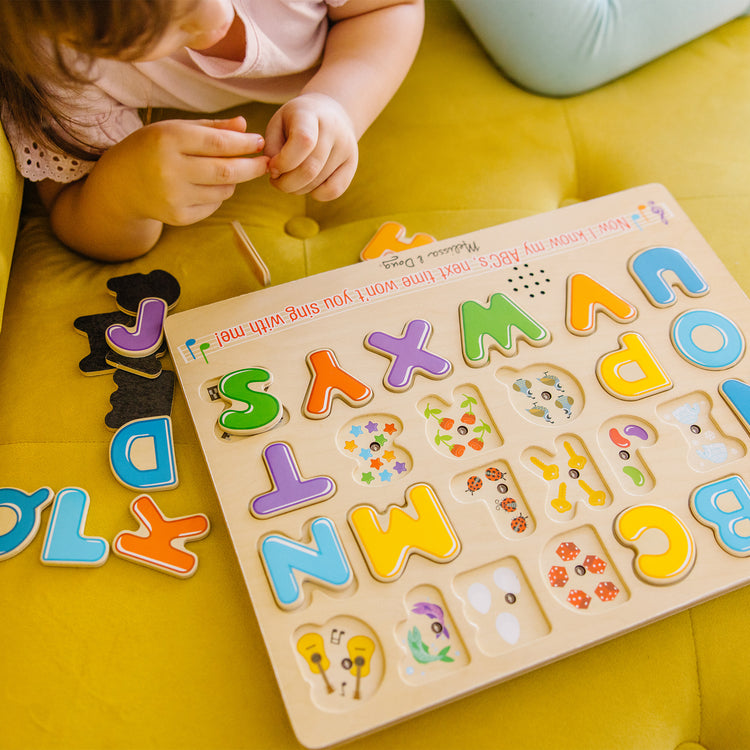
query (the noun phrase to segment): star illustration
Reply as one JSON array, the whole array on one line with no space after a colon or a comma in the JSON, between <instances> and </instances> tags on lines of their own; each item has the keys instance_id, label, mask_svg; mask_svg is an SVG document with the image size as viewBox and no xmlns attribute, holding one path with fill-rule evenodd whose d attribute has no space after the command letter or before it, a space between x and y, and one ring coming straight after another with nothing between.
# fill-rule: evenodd
<instances>
[{"instance_id":1,"label":"star illustration","mask_svg":"<svg viewBox=\"0 0 750 750\"><path fill-rule=\"evenodd\" d=\"M370 450L366 448L362 448L364 449L361 449L359 454L361 458L365 460L369 460L370 459L372 454Z\"/></svg>"},{"instance_id":2,"label":"star illustration","mask_svg":"<svg viewBox=\"0 0 750 750\"><path fill-rule=\"evenodd\" d=\"M391 435L398 430L396 428L394 423L387 423L384 427L384 431L390 435Z\"/></svg>"},{"instance_id":3,"label":"star illustration","mask_svg":"<svg viewBox=\"0 0 750 750\"><path fill-rule=\"evenodd\" d=\"M351 452L352 452L357 448L356 444L354 440L350 440L345 442L345 449Z\"/></svg>"},{"instance_id":4,"label":"star illustration","mask_svg":"<svg viewBox=\"0 0 750 750\"><path fill-rule=\"evenodd\" d=\"M383 459L387 462L389 462L395 459L395 455L394 451L390 450L386 450L383 454Z\"/></svg>"},{"instance_id":5,"label":"star illustration","mask_svg":"<svg viewBox=\"0 0 750 750\"><path fill-rule=\"evenodd\" d=\"M394 469L399 475L407 470L407 468L404 462L396 462L394 465Z\"/></svg>"},{"instance_id":6,"label":"star illustration","mask_svg":"<svg viewBox=\"0 0 750 750\"><path fill-rule=\"evenodd\" d=\"M373 480L374 482L374 477L371 472L367 472L362 474L361 481L369 485Z\"/></svg>"},{"instance_id":7,"label":"star illustration","mask_svg":"<svg viewBox=\"0 0 750 750\"><path fill-rule=\"evenodd\" d=\"M350 433L355 437L359 437L362 433L362 427L358 425L353 425L350 431Z\"/></svg>"},{"instance_id":8,"label":"star illustration","mask_svg":"<svg viewBox=\"0 0 750 750\"><path fill-rule=\"evenodd\" d=\"M387 441L387 439L383 434L379 434L374 437L374 440L378 442L380 446L384 445Z\"/></svg>"},{"instance_id":9,"label":"star illustration","mask_svg":"<svg viewBox=\"0 0 750 750\"><path fill-rule=\"evenodd\" d=\"M365 426L369 433L372 433L378 430L378 424L372 421L369 421Z\"/></svg>"},{"instance_id":10,"label":"star illustration","mask_svg":"<svg viewBox=\"0 0 750 750\"><path fill-rule=\"evenodd\" d=\"M387 470L384 470L379 474L381 481L385 482L389 482L390 481L392 477L392 473Z\"/></svg>"},{"instance_id":11,"label":"star illustration","mask_svg":"<svg viewBox=\"0 0 750 750\"><path fill-rule=\"evenodd\" d=\"M378 458L375 458L370 460L370 467L376 469L380 469L382 465L382 461Z\"/></svg>"}]
</instances>

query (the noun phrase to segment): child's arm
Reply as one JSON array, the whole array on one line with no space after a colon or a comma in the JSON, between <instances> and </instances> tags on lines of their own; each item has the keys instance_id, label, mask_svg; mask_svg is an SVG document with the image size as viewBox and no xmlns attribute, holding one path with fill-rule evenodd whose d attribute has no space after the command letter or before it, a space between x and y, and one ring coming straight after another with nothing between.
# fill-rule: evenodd
<instances>
[{"instance_id":1,"label":"child's arm","mask_svg":"<svg viewBox=\"0 0 750 750\"><path fill-rule=\"evenodd\" d=\"M159 238L164 224L183 225L195 222L212 214L233 192L237 184L260 176L267 171L268 160L266 156L247 158L263 150L264 140L256 134L245 133L245 118L238 117L230 120L210 121L173 120L156 123L139 129L104 153L87 177L67 185L47 180L39 183L39 193L49 212L53 230L63 243L85 255L108 261L121 261L139 256L150 250Z\"/></svg>"},{"instance_id":2,"label":"child's arm","mask_svg":"<svg viewBox=\"0 0 750 750\"><path fill-rule=\"evenodd\" d=\"M421 38L424 18L423 0L350 0L341 7L329 9L329 16L333 23L328 36L321 67L298 97L283 105L270 121L266 134L266 154L271 157L269 168L273 184L285 192L298 194L309 193L319 200L330 200L342 194L353 178L357 164L357 141L390 100L411 66Z\"/></svg>"}]
</instances>

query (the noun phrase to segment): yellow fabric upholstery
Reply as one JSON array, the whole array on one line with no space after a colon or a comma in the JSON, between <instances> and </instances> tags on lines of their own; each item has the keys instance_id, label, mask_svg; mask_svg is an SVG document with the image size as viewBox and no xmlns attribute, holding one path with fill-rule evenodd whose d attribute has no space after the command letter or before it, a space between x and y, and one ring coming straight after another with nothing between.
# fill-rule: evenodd
<instances>
[{"instance_id":1,"label":"yellow fabric upholstery","mask_svg":"<svg viewBox=\"0 0 750 750\"><path fill-rule=\"evenodd\" d=\"M443 238L650 182L661 182L674 194L746 291L750 291L747 240L750 230L750 18L739 19L597 91L569 99L547 99L517 89L496 70L449 1L430 0L423 47L402 89L361 142L361 163L355 182L342 199L326 204L278 193L264 179L243 186L214 216L193 227L168 229L154 251L137 262L108 266L79 257L54 240L46 218L33 205L27 206L16 244L0 340L0 486L24 489L82 487L92 498L85 532L112 540L120 530L136 528L128 509L134 494L114 481L106 456L111 435L103 422L114 386L110 375L82 377L76 364L89 350L72 325L77 316L116 309L104 283L113 276L164 268L182 283L179 311L258 288L233 245L229 221L239 219L266 261L275 284L356 261L363 246L385 219ZM273 750L297 747L182 395L177 393L173 413L180 486L155 498L167 516L205 512L213 522L210 536L190 546L200 559L198 574L184 582L111 556L103 567L91 570L48 567L39 561L49 508L42 513L41 531L27 549L0 564L0 749L160 748ZM749 587L352 743L351 747L596 750L734 750L750 747ZM0 281L12 248L20 190L6 148L0 144ZM290 219L302 216L316 221L319 232L299 239L284 231ZM243 107L252 129L262 132L273 107Z\"/></svg>"},{"instance_id":2,"label":"yellow fabric upholstery","mask_svg":"<svg viewBox=\"0 0 750 750\"><path fill-rule=\"evenodd\" d=\"M22 180L16 171L10 147L0 127L0 325L2 321L2 312L5 299L18 224L22 195Z\"/></svg>"}]
</instances>

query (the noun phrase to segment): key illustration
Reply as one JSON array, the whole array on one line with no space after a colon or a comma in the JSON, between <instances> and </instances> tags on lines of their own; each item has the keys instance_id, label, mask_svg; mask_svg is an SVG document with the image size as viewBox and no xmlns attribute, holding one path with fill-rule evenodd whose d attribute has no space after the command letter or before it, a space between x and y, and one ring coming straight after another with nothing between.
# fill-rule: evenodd
<instances>
[{"instance_id":1,"label":"key illustration","mask_svg":"<svg viewBox=\"0 0 750 750\"><path fill-rule=\"evenodd\" d=\"M555 442L556 451L553 455L538 447L529 447L522 455L522 459L531 472L542 479L547 485L547 499L545 505L548 516L557 521L567 521L575 515L575 506L579 504L592 509L603 509L612 503L612 496L589 452L581 439L573 435L562 435Z\"/></svg>"}]
</instances>

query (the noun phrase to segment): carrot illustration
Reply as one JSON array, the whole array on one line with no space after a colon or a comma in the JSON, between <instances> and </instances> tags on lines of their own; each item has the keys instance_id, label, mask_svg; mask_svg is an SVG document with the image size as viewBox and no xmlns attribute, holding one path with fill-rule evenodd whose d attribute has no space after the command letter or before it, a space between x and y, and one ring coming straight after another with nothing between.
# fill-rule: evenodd
<instances>
[{"instance_id":1,"label":"carrot illustration","mask_svg":"<svg viewBox=\"0 0 750 750\"><path fill-rule=\"evenodd\" d=\"M445 446L451 449L451 443L452 437L448 434L441 434L439 429L436 434L434 439L435 443L438 447Z\"/></svg>"},{"instance_id":2,"label":"carrot illustration","mask_svg":"<svg viewBox=\"0 0 750 750\"><path fill-rule=\"evenodd\" d=\"M438 417L438 415L442 413L442 410L438 408L431 408L428 402L425 409L424 414L425 419L435 418L436 420Z\"/></svg>"},{"instance_id":3,"label":"carrot illustration","mask_svg":"<svg viewBox=\"0 0 750 750\"><path fill-rule=\"evenodd\" d=\"M476 415L474 415L472 407L478 404L476 399L466 394L463 394L464 398L460 405L460 408L468 410L462 415L461 420L464 424L470 425L476 423Z\"/></svg>"}]
</instances>

